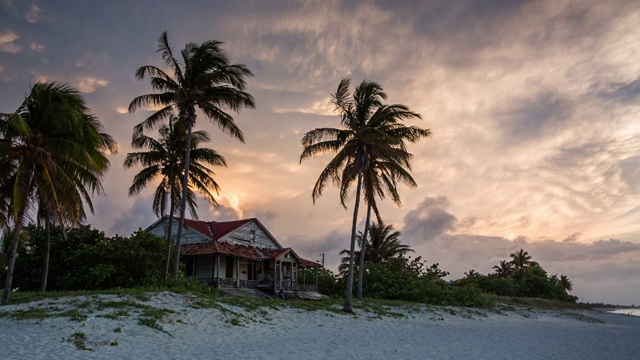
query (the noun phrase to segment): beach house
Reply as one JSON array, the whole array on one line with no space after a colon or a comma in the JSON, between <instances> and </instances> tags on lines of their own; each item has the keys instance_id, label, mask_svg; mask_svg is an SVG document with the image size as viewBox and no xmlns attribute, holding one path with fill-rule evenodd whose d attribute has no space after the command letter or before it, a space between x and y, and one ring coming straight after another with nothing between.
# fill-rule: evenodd
<instances>
[{"instance_id":1,"label":"beach house","mask_svg":"<svg viewBox=\"0 0 640 360\"><path fill-rule=\"evenodd\" d=\"M317 285L310 279L311 284L307 284L306 278L298 281L298 269L322 267L319 263L302 258L293 249L283 247L257 218L230 221L201 221L185 219L181 245L181 259L186 265L186 275L219 287L252 288L276 294L280 291L317 291ZM169 230L169 216L163 216L144 231L166 238ZM177 237L178 219L173 217L172 232L172 240Z\"/></svg>"}]
</instances>

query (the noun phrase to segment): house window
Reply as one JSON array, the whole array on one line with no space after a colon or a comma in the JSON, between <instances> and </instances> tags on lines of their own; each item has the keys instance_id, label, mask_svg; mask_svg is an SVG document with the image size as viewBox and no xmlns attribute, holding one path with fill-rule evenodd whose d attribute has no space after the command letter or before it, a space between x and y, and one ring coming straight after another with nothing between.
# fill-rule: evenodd
<instances>
[{"instance_id":1,"label":"house window","mask_svg":"<svg viewBox=\"0 0 640 360\"><path fill-rule=\"evenodd\" d=\"M255 230L250 230L250 239L251 243L255 243Z\"/></svg>"}]
</instances>

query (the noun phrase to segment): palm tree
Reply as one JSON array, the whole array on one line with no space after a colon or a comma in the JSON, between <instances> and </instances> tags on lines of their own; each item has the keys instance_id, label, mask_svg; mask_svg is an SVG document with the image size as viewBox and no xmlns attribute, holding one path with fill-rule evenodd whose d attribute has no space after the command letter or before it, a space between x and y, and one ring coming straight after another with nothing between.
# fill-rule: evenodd
<instances>
[{"instance_id":1,"label":"palm tree","mask_svg":"<svg viewBox=\"0 0 640 360\"><path fill-rule=\"evenodd\" d=\"M476 270L472 269L468 270L470 271L464 273L465 278L475 278L480 276L480 275Z\"/></svg>"},{"instance_id":2,"label":"palm tree","mask_svg":"<svg viewBox=\"0 0 640 360\"><path fill-rule=\"evenodd\" d=\"M525 273L531 271L531 267L538 266L538 263L534 261L531 261L532 257L527 252L522 249L510 254L511 259L510 264L513 268L514 273L517 272L521 280L522 297L524 294Z\"/></svg>"},{"instance_id":3,"label":"palm tree","mask_svg":"<svg viewBox=\"0 0 640 360\"><path fill-rule=\"evenodd\" d=\"M571 292L573 288L573 285L571 280L565 275L561 275L560 278L559 283L563 289L567 291L567 292Z\"/></svg>"},{"instance_id":4,"label":"palm tree","mask_svg":"<svg viewBox=\"0 0 640 360\"><path fill-rule=\"evenodd\" d=\"M374 161L385 161L408 167L410 155L406 150L404 140L415 141L421 137L430 135L430 131L412 127L405 127L397 122L409 118L421 118L418 114L411 112L405 105L383 105L381 101L387 98L379 83L364 81L356 87L353 95L349 94L350 80L346 77L340 83L332 101L341 119L342 128L317 128L306 133L302 140L303 151L299 161L325 153L336 153L334 157L321 173L313 189L312 196L314 203L321 195L328 182L332 181L340 187L340 200L345 209L350 186L356 181L356 196L352 224L349 268L345 300L343 311L352 312L352 294L357 218L364 176L369 176L377 173L369 168L374 168ZM373 208L374 198L374 189L383 189L379 186L365 189L366 200ZM391 177L387 181L394 189L397 178ZM365 233L369 229L366 224ZM406 134L403 138L400 134Z\"/></svg>"},{"instance_id":5,"label":"palm tree","mask_svg":"<svg viewBox=\"0 0 640 360\"><path fill-rule=\"evenodd\" d=\"M117 152L116 144L112 137L105 133L98 119L90 113L79 93L68 86L51 83L36 83L15 114L0 114L0 154L0 167L4 180L0 187L0 194L8 204L5 219L10 219L14 226L10 241L7 270L2 305L7 304L12 282L19 236L25 220L36 204L49 216L57 216L60 223L67 221L76 224L85 218L84 203L93 212L91 194L102 192L101 180L110 165L105 152Z\"/></svg>"},{"instance_id":6,"label":"palm tree","mask_svg":"<svg viewBox=\"0 0 640 360\"><path fill-rule=\"evenodd\" d=\"M163 125L159 130L159 136L157 140L141 134L132 141L132 148L137 149L149 149L149 151L128 153L124 163L124 168L130 168L140 164L145 166L134 178L133 183L129 189L129 195L133 196L138 194L156 178L161 177L161 181L156 189L152 206L155 214L160 217L167 213L167 206L169 202L169 225L167 243L167 256L165 270L165 280L168 275L170 260L173 217L180 199L181 181L183 175L186 144L186 128L176 117L172 117L167 125ZM218 204L213 194L209 189L214 189L217 195L220 187L213 178L214 173L205 165L218 166L226 166L225 159L215 151L211 149L197 147L201 144L210 141L209 135L204 131L197 131L192 133L192 140L190 144L189 187L187 191L187 204L193 218L197 219L195 196L192 188L196 189L201 194L214 206Z\"/></svg>"},{"instance_id":7,"label":"palm tree","mask_svg":"<svg viewBox=\"0 0 640 360\"><path fill-rule=\"evenodd\" d=\"M513 273L513 269L510 263L505 260L501 260L498 265L494 265L493 268L494 272L501 278L505 278L509 277Z\"/></svg>"},{"instance_id":8,"label":"palm tree","mask_svg":"<svg viewBox=\"0 0 640 360\"><path fill-rule=\"evenodd\" d=\"M143 106L160 106L162 107L142 122L134 127L134 138L144 132L157 126L161 120L168 118L176 109L179 114L179 120L186 125L187 131L184 176L182 180L182 192L175 254L173 268L173 275L177 279L181 238L182 234L186 207L188 184L192 130L196 120L196 109L200 109L204 114L224 132L244 143L243 133L237 126L232 116L223 110L228 109L238 112L244 107L255 107L253 96L244 91L246 86L245 77L254 75L244 64L231 64L222 46L222 41L210 40L201 44L187 43L181 53L183 64L175 57L169 44L166 31L158 38L158 51L173 74L169 74L160 68L152 65L145 65L136 70L136 79L142 80L149 75L152 88L161 92L137 96L130 104L128 109L130 113Z\"/></svg>"},{"instance_id":9,"label":"palm tree","mask_svg":"<svg viewBox=\"0 0 640 360\"><path fill-rule=\"evenodd\" d=\"M364 234L359 232L357 240L360 245L360 250L356 251L356 255L360 258L364 247L365 260L374 263L383 263L388 261L393 258L398 258L403 256L410 252L415 252L409 245L402 244L400 241L401 232L393 230L393 225L380 223L370 225L370 232L367 240L363 242ZM342 257L339 269L340 273L344 274L348 271L349 263L349 251L346 248L339 253ZM360 269L364 269L363 265L360 265L359 270L361 273Z\"/></svg>"}]
</instances>

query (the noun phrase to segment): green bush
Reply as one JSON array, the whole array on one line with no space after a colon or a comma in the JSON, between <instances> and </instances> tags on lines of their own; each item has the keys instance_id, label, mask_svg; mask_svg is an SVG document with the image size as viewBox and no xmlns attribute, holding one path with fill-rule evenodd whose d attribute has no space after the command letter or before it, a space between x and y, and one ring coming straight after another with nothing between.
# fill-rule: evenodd
<instances>
[{"instance_id":1,"label":"green bush","mask_svg":"<svg viewBox=\"0 0 640 360\"><path fill-rule=\"evenodd\" d=\"M92 290L125 287L146 286L156 284L163 278L165 260L166 240L139 230L130 237L106 237L104 233L88 226L68 230L65 238L60 229L52 229L48 283L47 290ZM43 257L43 247L45 236L43 228L31 225L25 228L24 238L20 241L14 274L14 286L24 290L37 290L40 286Z\"/></svg>"}]
</instances>

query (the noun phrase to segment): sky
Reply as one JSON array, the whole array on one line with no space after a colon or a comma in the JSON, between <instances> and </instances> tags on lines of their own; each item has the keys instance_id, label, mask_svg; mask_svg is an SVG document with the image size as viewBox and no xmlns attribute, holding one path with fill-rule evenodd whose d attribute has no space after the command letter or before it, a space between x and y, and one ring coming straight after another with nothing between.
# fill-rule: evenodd
<instances>
[{"instance_id":1,"label":"sky","mask_svg":"<svg viewBox=\"0 0 640 360\"><path fill-rule=\"evenodd\" d=\"M152 108L126 113L133 97L153 92L148 81L137 81L133 72L142 65L165 66L157 51L157 39L164 30L177 53L186 43L220 39L232 62L246 64L255 76L248 79L248 91L255 97L256 107L233 115L245 135L246 145L230 138L200 114L195 128L209 132L213 140L207 145L225 156L229 167L213 169L221 188L216 209L200 201L199 219L222 221L256 216L282 243L306 258L319 259L324 252L327 266L336 269L340 250L348 247L355 193L350 196L347 209L342 208L334 186L313 204L311 189L330 155L299 162L303 133L318 127L340 127L330 101L341 79L348 76L355 85L366 79L378 82L388 95L387 104L404 104L423 117L406 123L432 130L433 136L409 147L414 156L412 170L418 188L400 186L401 208L387 199L379 204L384 221L403 233L401 239L429 264L437 263L455 279L472 269L485 274L516 250L524 249L550 273L570 276L580 301L640 304L640 26L640 4L634 1L325 1L36 1L0 0L0 112L15 112L31 85L39 81L63 82L77 88L119 146L119 153L110 155L111 167L103 182L106 195L94 197L95 213L86 221L109 235L128 235L157 219L151 210L152 187L133 198L126 192L139 168L125 170L122 165L130 146L132 128L151 114Z\"/></svg>"}]
</instances>

